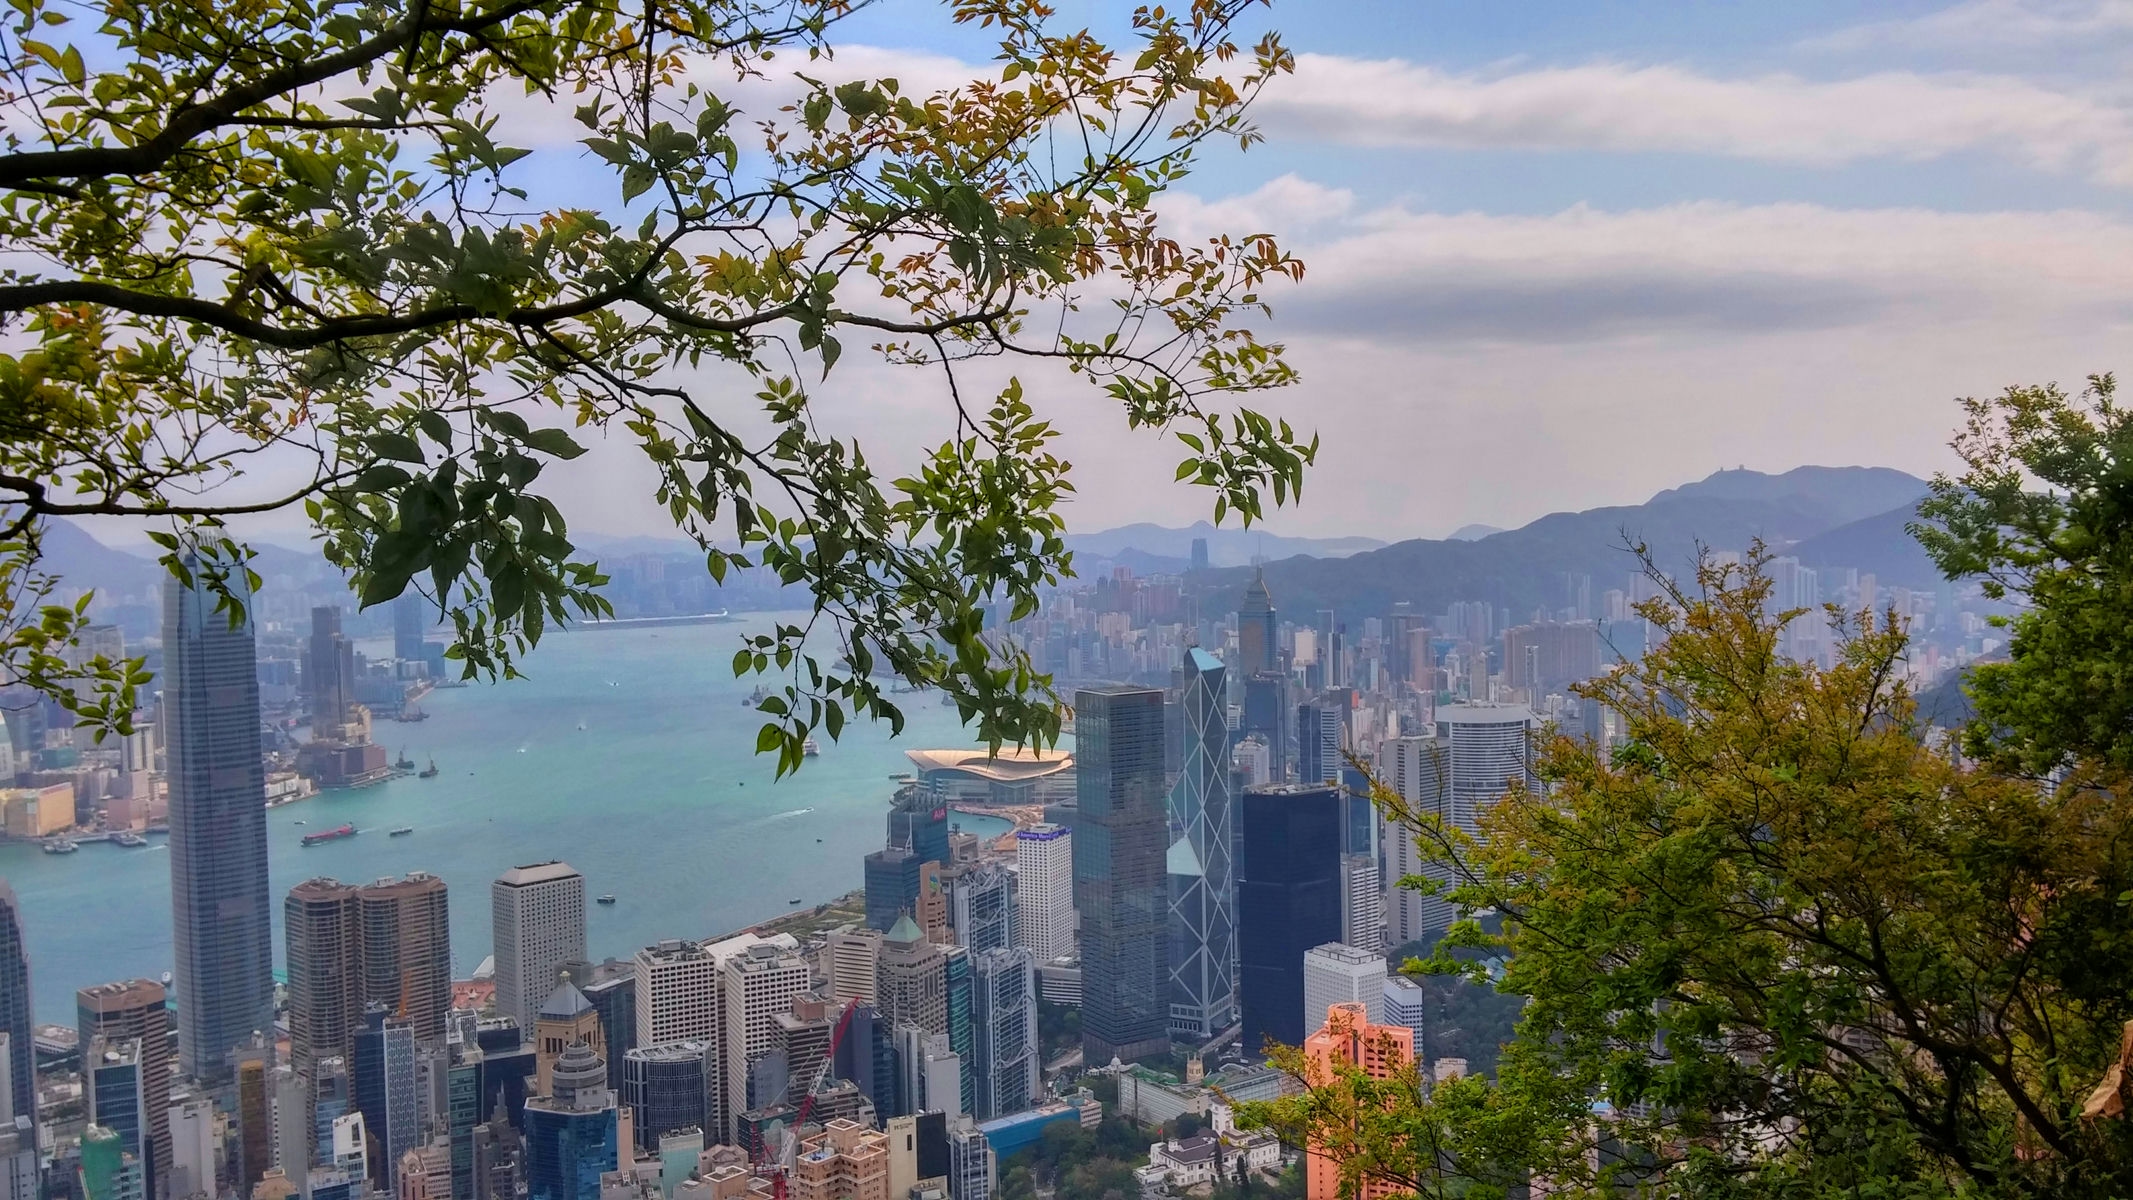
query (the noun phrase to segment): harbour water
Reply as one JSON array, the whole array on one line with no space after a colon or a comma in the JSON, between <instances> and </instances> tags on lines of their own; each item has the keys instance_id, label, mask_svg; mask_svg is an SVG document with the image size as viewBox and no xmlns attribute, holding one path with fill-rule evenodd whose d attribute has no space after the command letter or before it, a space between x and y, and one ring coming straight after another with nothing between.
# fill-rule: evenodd
<instances>
[{"instance_id":1,"label":"harbour water","mask_svg":"<svg viewBox=\"0 0 2133 1200\"><path fill-rule=\"evenodd\" d=\"M906 732L892 740L885 725L852 724L794 776L774 782L775 760L753 753L760 716L742 703L758 679L735 680L729 666L740 636L768 630L779 614L750 614L731 624L551 633L525 665L526 679L435 691L421 703L430 719L413 724L378 723L377 740L423 764L435 756L438 778L402 777L365 790L329 793L269 812L270 886L275 908L277 965L281 964L281 899L292 885L320 874L355 883L421 870L443 877L449 886L454 975L464 979L490 952L490 880L512 865L562 858L587 877L589 949L594 959L624 955L664 937L704 937L791 911L790 898L812 905L860 887L864 854L882 847L892 775L910 769L904 750L969 745L955 712L931 693L905 694ZM37 1020L72 1024L74 990L87 984L167 972L172 960L168 850L160 835L145 849L91 843L72 855L44 855L34 844L0 844L0 870L22 904ZM362 830L356 837L303 848L301 836L348 822ZM1005 820L954 814L964 831L995 836L1009 827ZM603 892L618 896L614 906L589 903Z\"/></svg>"}]
</instances>

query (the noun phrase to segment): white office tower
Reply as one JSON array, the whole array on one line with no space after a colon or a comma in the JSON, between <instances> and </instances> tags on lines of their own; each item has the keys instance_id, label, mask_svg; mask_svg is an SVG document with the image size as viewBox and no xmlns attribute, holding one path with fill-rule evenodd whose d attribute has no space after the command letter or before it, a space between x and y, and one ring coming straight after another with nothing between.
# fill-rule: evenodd
<instances>
[{"instance_id":1,"label":"white office tower","mask_svg":"<svg viewBox=\"0 0 2133 1200\"><path fill-rule=\"evenodd\" d=\"M823 956L830 1001L840 1009L850 1002L856 1000L871 1004L875 1001L878 990L878 975L882 944L882 932L865 928L832 932L828 936Z\"/></svg>"},{"instance_id":2,"label":"white office tower","mask_svg":"<svg viewBox=\"0 0 2133 1200\"><path fill-rule=\"evenodd\" d=\"M951 1121L962 1115L961 1094L961 1057L952 1051L948 1034L933 1034L915 1025L901 1025L894 1030L893 1040L902 1077L899 1085L911 1108L919 1112L939 1110Z\"/></svg>"},{"instance_id":3,"label":"white office tower","mask_svg":"<svg viewBox=\"0 0 2133 1200\"><path fill-rule=\"evenodd\" d=\"M1478 815L1505 794L1513 780L1535 785L1532 769L1532 713L1522 705L1464 704L1437 709L1435 736L1403 737L1386 742L1394 789L1417 814L1433 814L1444 824L1469 833L1478 833ZM1441 933L1455 917L1455 907L1441 896L1431 897L1396 887L1398 878L1414 874L1449 884L1453 877L1447 868L1424 861L1433 847L1416 845L1413 830L1394 822L1389 827L1386 906L1392 943L1401 945Z\"/></svg>"},{"instance_id":4,"label":"white office tower","mask_svg":"<svg viewBox=\"0 0 2133 1200\"><path fill-rule=\"evenodd\" d=\"M1387 969L1384 956L1339 943L1326 943L1306 951L1303 959L1305 1025L1314 1030L1325 1023L1329 1007L1336 1004L1362 1004L1367 1010L1370 1024L1383 1024L1384 991Z\"/></svg>"},{"instance_id":5,"label":"white office tower","mask_svg":"<svg viewBox=\"0 0 2133 1200\"><path fill-rule=\"evenodd\" d=\"M709 1041L719 1036L722 1015L720 977L717 957L693 941L669 939L638 951L634 958L636 1026L636 1043L641 1046L658 1046L684 1041Z\"/></svg>"},{"instance_id":6,"label":"white office tower","mask_svg":"<svg viewBox=\"0 0 2133 1200\"><path fill-rule=\"evenodd\" d=\"M997 1188L997 1159L989 1140L970 1117L966 1116L952 1123L948 1132L950 1200L991 1200Z\"/></svg>"},{"instance_id":7,"label":"white office tower","mask_svg":"<svg viewBox=\"0 0 2133 1200\"><path fill-rule=\"evenodd\" d=\"M557 861L511 868L492 884L492 913L495 1001L499 1013L514 1019L525 1037L530 1037L536 1011L556 986L559 971L567 963L587 961L584 877L565 863Z\"/></svg>"},{"instance_id":8,"label":"white office tower","mask_svg":"<svg viewBox=\"0 0 2133 1200\"><path fill-rule=\"evenodd\" d=\"M1273 781L1272 751L1263 736L1254 733L1237 742L1231 751L1232 766L1242 786L1247 788L1265 786Z\"/></svg>"},{"instance_id":9,"label":"white office tower","mask_svg":"<svg viewBox=\"0 0 2133 1200\"><path fill-rule=\"evenodd\" d=\"M1349 854L1343 856L1341 867L1343 894L1343 943L1374 954L1386 950L1384 904L1384 891L1375 854Z\"/></svg>"},{"instance_id":10,"label":"white office tower","mask_svg":"<svg viewBox=\"0 0 2133 1200\"><path fill-rule=\"evenodd\" d=\"M177 1094L172 1097L169 1109L169 1127L172 1146L172 1178L168 1193L172 1200L184 1200L188 1197L213 1195L216 1191L217 1140L215 1131L216 1113L211 1099L205 1095Z\"/></svg>"},{"instance_id":11,"label":"white office tower","mask_svg":"<svg viewBox=\"0 0 2133 1200\"><path fill-rule=\"evenodd\" d=\"M40 1153L36 1128L28 1115L18 1115L14 1110L12 1088L0 1087L0 1200L40 1200ZM11 1035L0 1031L0 1068L12 1062ZM0 725L0 748L5 745L5 728Z\"/></svg>"},{"instance_id":12,"label":"white office tower","mask_svg":"<svg viewBox=\"0 0 2133 1200\"><path fill-rule=\"evenodd\" d=\"M1033 1109L1040 1098L1041 1051L1038 1021L1034 954L1026 948L989 950L973 955L973 1003L972 1007L974 1115L978 1120L991 1120Z\"/></svg>"},{"instance_id":13,"label":"white office tower","mask_svg":"<svg viewBox=\"0 0 2133 1200\"><path fill-rule=\"evenodd\" d=\"M1384 979L1382 1024L1401 1026L1412 1031L1414 1049L1418 1061L1423 1060L1426 1043L1424 1035L1427 992L1417 980L1402 974L1391 974Z\"/></svg>"},{"instance_id":14,"label":"white office tower","mask_svg":"<svg viewBox=\"0 0 2133 1200\"><path fill-rule=\"evenodd\" d=\"M720 1115L724 1141L737 1145L736 1122L741 1113L784 1099L782 1087L776 1096L750 1096L749 1091L750 1069L783 1043L777 1017L791 1013L794 998L810 990L811 972L802 955L771 944L756 944L724 960L723 1052L724 1102Z\"/></svg>"},{"instance_id":15,"label":"white office tower","mask_svg":"<svg viewBox=\"0 0 2133 1200\"><path fill-rule=\"evenodd\" d=\"M1076 913L1073 904L1073 840L1070 828L1045 822L1016 833L1017 863L1018 944L1030 949L1040 964L1075 952Z\"/></svg>"}]
</instances>

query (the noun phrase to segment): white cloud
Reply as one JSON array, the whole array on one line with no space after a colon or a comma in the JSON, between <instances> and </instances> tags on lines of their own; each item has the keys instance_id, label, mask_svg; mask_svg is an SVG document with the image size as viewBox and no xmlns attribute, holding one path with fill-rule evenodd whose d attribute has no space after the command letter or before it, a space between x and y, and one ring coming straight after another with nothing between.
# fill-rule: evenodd
<instances>
[{"instance_id":1,"label":"white cloud","mask_svg":"<svg viewBox=\"0 0 2133 1200\"><path fill-rule=\"evenodd\" d=\"M2086 171L2117 185L2133 186L2133 122L2124 108L2005 76L1892 71L1827 82L1780 74L1726 80L1675 66L1608 63L1491 73L1454 73L1397 59L1366 60L1305 53L1295 76L1269 89L1256 113L1271 135L1369 145L1693 153L1825 166L1879 157L1921 161L1965 150L1987 150L2041 167Z\"/></svg>"}]
</instances>

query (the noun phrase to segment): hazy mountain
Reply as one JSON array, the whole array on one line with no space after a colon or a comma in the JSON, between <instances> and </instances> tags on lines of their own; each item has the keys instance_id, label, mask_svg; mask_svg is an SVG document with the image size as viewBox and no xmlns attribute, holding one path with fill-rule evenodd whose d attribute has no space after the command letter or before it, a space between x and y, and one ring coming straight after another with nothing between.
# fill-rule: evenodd
<instances>
[{"instance_id":1,"label":"hazy mountain","mask_svg":"<svg viewBox=\"0 0 2133 1200\"><path fill-rule=\"evenodd\" d=\"M1908 533L1907 526L1917 518L1915 501L1854 522L1847 523L1805 540L1789 550L1809 567L1872 565L1879 584L1924 588L1933 587L1943 578L1920 543Z\"/></svg>"},{"instance_id":2,"label":"hazy mountain","mask_svg":"<svg viewBox=\"0 0 2133 1200\"><path fill-rule=\"evenodd\" d=\"M1217 567L1248 565L1256 554L1270 560L1301 555L1336 558L1385 546L1381 540L1364 537L1320 538L1284 537L1236 527L1219 528L1203 521L1182 530L1144 523L1084 534L1070 534L1065 538L1066 546L1076 554L1116 561L1124 551L1136 550L1146 555L1189 562L1193 539L1204 538L1208 540L1210 564Z\"/></svg>"},{"instance_id":3,"label":"hazy mountain","mask_svg":"<svg viewBox=\"0 0 2133 1200\"><path fill-rule=\"evenodd\" d=\"M1473 523L1461 527L1448 535L1448 540L1459 541L1475 541L1505 531L1500 527L1477 523Z\"/></svg>"},{"instance_id":4,"label":"hazy mountain","mask_svg":"<svg viewBox=\"0 0 2133 1200\"><path fill-rule=\"evenodd\" d=\"M1338 559L1301 557L1269 563L1264 570L1277 607L1294 615L1332 607L1347 620L1382 614L1403 599L1425 614L1441 612L1455 600L1481 600L1510 609L1516 618L1567 606L1565 573L1590 575L1594 605L1609 588L1626 588L1637 565L1628 545L1646 543L1663 568L1681 575L1690 569L1699 546L1721 551L1745 549L1755 537L1784 549L1912 503L1925 492L1924 480L1884 468L1805 468L1780 475L1724 470L1704 480L1660 493L1644 504L1551 514L1520 528L1472 540L1412 540ZM1899 576L1907 570L1899 548L1863 535L1857 543L1838 541L1832 550L1856 549L1864 558L1837 564ZM1214 612L1234 603L1221 593L1240 593L1250 573L1228 569L1207 580Z\"/></svg>"}]
</instances>

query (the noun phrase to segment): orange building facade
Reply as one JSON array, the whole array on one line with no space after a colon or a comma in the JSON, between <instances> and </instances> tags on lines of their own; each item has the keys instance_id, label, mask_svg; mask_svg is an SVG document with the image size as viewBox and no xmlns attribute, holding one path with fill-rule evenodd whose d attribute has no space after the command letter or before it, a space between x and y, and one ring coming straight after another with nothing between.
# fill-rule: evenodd
<instances>
[{"instance_id":1,"label":"orange building facade","mask_svg":"<svg viewBox=\"0 0 2133 1200\"><path fill-rule=\"evenodd\" d=\"M1413 1030L1403 1026L1371 1024L1365 1005L1350 1003L1329 1006L1326 1022L1305 1039L1303 1050L1309 1063L1309 1085L1321 1086L1334 1080L1338 1063L1357 1067L1372 1079L1391 1079L1414 1063ZM1307 1200L1341 1200L1341 1162L1315 1146L1309 1151L1306 1170ZM1355 1200L1383 1200L1409 1190L1390 1180L1364 1179L1355 1193Z\"/></svg>"}]
</instances>

